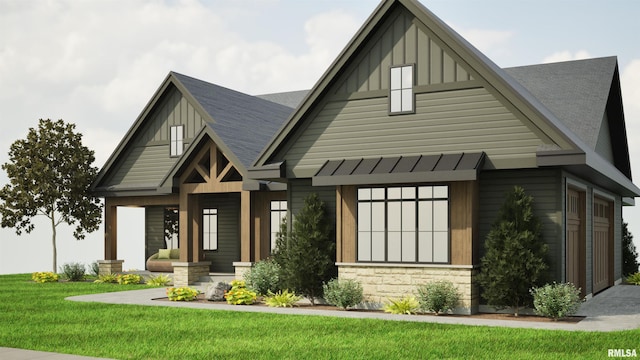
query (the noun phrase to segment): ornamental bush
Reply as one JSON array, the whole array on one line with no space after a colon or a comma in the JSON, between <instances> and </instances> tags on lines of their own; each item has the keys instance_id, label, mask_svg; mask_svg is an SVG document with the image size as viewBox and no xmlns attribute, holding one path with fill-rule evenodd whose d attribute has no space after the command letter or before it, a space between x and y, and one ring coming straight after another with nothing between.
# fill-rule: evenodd
<instances>
[{"instance_id":1,"label":"ornamental bush","mask_svg":"<svg viewBox=\"0 0 640 360\"><path fill-rule=\"evenodd\" d=\"M401 299L389 299L389 302L384 306L383 311L393 314L409 314L407 315L415 314L419 308L419 304L415 297L407 295Z\"/></svg>"},{"instance_id":2,"label":"ornamental bush","mask_svg":"<svg viewBox=\"0 0 640 360\"><path fill-rule=\"evenodd\" d=\"M288 290L283 290L285 291L280 291L276 293L270 293L265 299L265 303L270 307L291 307L301 299L301 297L297 295L293 292L289 292Z\"/></svg>"},{"instance_id":3,"label":"ornamental bush","mask_svg":"<svg viewBox=\"0 0 640 360\"><path fill-rule=\"evenodd\" d=\"M198 294L200 293L199 290L188 287L182 287L178 288L170 287L172 288L167 288L166 292L169 300L174 301L192 301L196 299Z\"/></svg>"},{"instance_id":4,"label":"ornamental bush","mask_svg":"<svg viewBox=\"0 0 640 360\"><path fill-rule=\"evenodd\" d=\"M98 275L98 279L95 280L94 283L117 283L118 281L118 274L111 273L107 274Z\"/></svg>"},{"instance_id":5,"label":"ornamental bush","mask_svg":"<svg viewBox=\"0 0 640 360\"><path fill-rule=\"evenodd\" d=\"M59 281L59 275L55 273L51 272L34 272L32 275L32 280L38 283L55 282Z\"/></svg>"},{"instance_id":6,"label":"ornamental bush","mask_svg":"<svg viewBox=\"0 0 640 360\"><path fill-rule=\"evenodd\" d=\"M160 274L162 275L152 276L145 283L149 286L164 286L168 285L171 281L171 279L168 275Z\"/></svg>"},{"instance_id":7,"label":"ornamental bush","mask_svg":"<svg viewBox=\"0 0 640 360\"><path fill-rule=\"evenodd\" d=\"M544 285L546 286L531 289L535 311L537 314L557 320L565 317L574 315L577 311L581 302L580 295L580 289L576 288L572 283L555 283Z\"/></svg>"},{"instance_id":8,"label":"ornamental bush","mask_svg":"<svg viewBox=\"0 0 640 360\"><path fill-rule=\"evenodd\" d=\"M122 285L135 284L139 284L143 281L142 276L135 274L121 274L117 276L117 282Z\"/></svg>"},{"instance_id":9,"label":"ornamental bush","mask_svg":"<svg viewBox=\"0 0 640 360\"><path fill-rule=\"evenodd\" d=\"M637 272L637 273L629 275L626 280L630 284L636 285L640 285L640 272Z\"/></svg>"},{"instance_id":10,"label":"ornamental bush","mask_svg":"<svg viewBox=\"0 0 640 360\"><path fill-rule=\"evenodd\" d=\"M230 283L232 287L225 295L225 298L228 304L237 305L250 305L254 303L257 297L256 293L246 288L246 284L245 281L239 280L234 280Z\"/></svg>"},{"instance_id":11,"label":"ornamental bush","mask_svg":"<svg viewBox=\"0 0 640 360\"><path fill-rule=\"evenodd\" d=\"M441 281L436 281L425 284L418 287L418 301L420 305L420 310L428 312L433 312L437 315L441 313L445 313L453 310L459 303L461 296L459 291L452 282L445 280Z\"/></svg>"},{"instance_id":12,"label":"ornamental bush","mask_svg":"<svg viewBox=\"0 0 640 360\"><path fill-rule=\"evenodd\" d=\"M259 295L266 295L270 292L274 293L282 290L280 275L281 268L275 261L268 259L255 263L244 275L244 279L248 287L254 291Z\"/></svg>"},{"instance_id":13,"label":"ornamental bush","mask_svg":"<svg viewBox=\"0 0 640 360\"><path fill-rule=\"evenodd\" d=\"M360 283L351 279L343 279L341 280L336 278L323 285L324 298L328 303L346 310L347 308L355 306L362 302L364 298L363 293L363 289Z\"/></svg>"},{"instance_id":14,"label":"ornamental bush","mask_svg":"<svg viewBox=\"0 0 640 360\"><path fill-rule=\"evenodd\" d=\"M66 263L61 267L61 271L65 278L70 281L82 281L85 279L86 269L85 265L80 263Z\"/></svg>"}]
</instances>

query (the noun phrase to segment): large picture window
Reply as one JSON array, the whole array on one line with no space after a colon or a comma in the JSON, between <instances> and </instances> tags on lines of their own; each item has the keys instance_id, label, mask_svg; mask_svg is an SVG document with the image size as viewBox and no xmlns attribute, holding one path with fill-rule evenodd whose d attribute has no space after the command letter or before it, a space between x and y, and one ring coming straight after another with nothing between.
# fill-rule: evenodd
<instances>
[{"instance_id":1,"label":"large picture window","mask_svg":"<svg viewBox=\"0 0 640 360\"><path fill-rule=\"evenodd\" d=\"M276 248L276 242L278 235L280 231L280 226L287 212L287 202L278 200L279 201L271 201L270 212L270 228L271 252L273 253Z\"/></svg>"},{"instance_id":2,"label":"large picture window","mask_svg":"<svg viewBox=\"0 0 640 360\"><path fill-rule=\"evenodd\" d=\"M218 213L217 209L203 209L202 230L203 228L203 250L218 250Z\"/></svg>"},{"instance_id":3,"label":"large picture window","mask_svg":"<svg viewBox=\"0 0 640 360\"><path fill-rule=\"evenodd\" d=\"M449 263L449 206L448 186L404 186L400 187L372 188L358 188L358 216L357 225L358 229L357 254L358 261L375 262Z\"/></svg>"},{"instance_id":4,"label":"large picture window","mask_svg":"<svg viewBox=\"0 0 640 360\"><path fill-rule=\"evenodd\" d=\"M410 113L414 112L414 105L413 86L414 84L413 65L405 65L407 66L392 67L390 71L390 113Z\"/></svg>"},{"instance_id":5,"label":"large picture window","mask_svg":"<svg viewBox=\"0 0 640 360\"><path fill-rule=\"evenodd\" d=\"M184 127L181 125L177 126L170 126L170 156L175 157L182 155L184 147L183 140L184 142Z\"/></svg>"}]
</instances>

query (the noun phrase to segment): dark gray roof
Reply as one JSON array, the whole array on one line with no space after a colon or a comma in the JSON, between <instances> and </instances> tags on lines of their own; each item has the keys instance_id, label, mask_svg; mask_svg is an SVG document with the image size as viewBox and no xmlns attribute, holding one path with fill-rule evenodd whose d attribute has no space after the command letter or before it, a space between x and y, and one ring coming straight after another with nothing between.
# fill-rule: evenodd
<instances>
[{"instance_id":1,"label":"dark gray roof","mask_svg":"<svg viewBox=\"0 0 640 360\"><path fill-rule=\"evenodd\" d=\"M539 101L546 107L574 133L593 150L595 149L603 119L617 62L615 57L600 58L508 68L503 69L524 87Z\"/></svg>"},{"instance_id":2,"label":"dark gray roof","mask_svg":"<svg viewBox=\"0 0 640 360\"><path fill-rule=\"evenodd\" d=\"M293 110L292 108L273 102L216 85L181 74L172 72L173 76L184 86L214 121L207 124L220 138L224 143L237 157L245 168L249 168L262 149L286 120Z\"/></svg>"},{"instance_id":3,"label":"dark gray roof","mask_svg":"<svg viewBox=\"0 0 640 360\"><path fill-rule=\"evenodd\" d=\"M307 94L308 94L309 90L300 90L298 91L294 91L268 94L256 95L256 97L273 102L295 109L302 101Z\"/></svg>"},{"instance_id":4,"label":"dark gray roof","mask_svg":"<svg viewBox=\"0 0 640 360\"><path fill-rule=\"evenodd\" d=\"M428 182L476 180L478 171L482 166L485 156L485 152L480 153L466 153L396 157L382 157L362 159L340 160L330 160L325 163L312 179L313 185L345 185L368 184L381 184L411 182Z\"/></svg>"}]
</instances>

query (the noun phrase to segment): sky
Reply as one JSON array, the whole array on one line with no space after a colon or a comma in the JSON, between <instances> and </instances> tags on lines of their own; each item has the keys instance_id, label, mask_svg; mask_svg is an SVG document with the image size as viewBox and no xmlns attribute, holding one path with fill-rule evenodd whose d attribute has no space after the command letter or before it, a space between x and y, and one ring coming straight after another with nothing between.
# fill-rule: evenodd
<instances>
[{"instance_id":1,"label":"sky","mask_svg":"<svg viewBox=\"0 0 640 360\"><path fill-rule=\"evenodd\" d=\"M102 166L171 70L250 94L310 89L380 2L376 0L135 0L92 1L24 0L0 0L0 163L6 163L10 144L26 135L40 118L61 119L76 124L85 145L96 152L96 166ZM594 1L552 0L421 0L423 4L501 67L507 67L606 56L618 56L632 171L640 179L640 144L636 140L640 132L640 49L638 45L640 2L625 0ZM0 274L51 270L51 230L43 219L36 219L37 228L30 234L16 235L12 229L0 229ZM124 269L144 269L144 213L139 209L121 209L119 213L119 258L125 260ZM71 228L59 228L58 247L58 264L73 262L89 263L103 258L103 228L81 241L73 239ZM624 207L623 216L633 234L640 239L640 201L638 208ZM0 187L7 182L6 174L0 170Z\"/></svg>"}]
</instances>

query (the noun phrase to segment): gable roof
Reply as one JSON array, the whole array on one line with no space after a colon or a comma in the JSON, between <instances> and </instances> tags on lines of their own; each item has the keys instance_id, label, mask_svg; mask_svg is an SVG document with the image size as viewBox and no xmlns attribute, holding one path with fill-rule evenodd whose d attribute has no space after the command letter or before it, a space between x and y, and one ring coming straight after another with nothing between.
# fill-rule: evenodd
<instances>
[{"instance_id":1,"label":"gable roof","mask_svg":"<svg viewBox=\"0 0 640 360\"><path fill-rule=\"evenodd\" d=\"M92 186L93 190L98 189L124 152L127 146L135 137L139 130L143 128L145 120L168 88L174 86L196 109L204 119L205 127L210 131L201 131L199 135L207 135L212 138L234 164L242 175L246 177L246 170L252 163L265 145L291 113L293 109L284 105L223 87L174 72L170 72L137 119L128 131L101 170L96 180ZM182 158L188 157L191 152L191 145L175 163L183 164ZM148 184L152 187L160 184ZM174 165L171 171L176 170Z\"/></svg>"},{"instance_id":2,"label":"gable roof","mask_svg":"<svg viewBox=\"0 0 640 360\"><path fill-rule=\"evenodd\" d=\"M586 141L569 129L569 124L579 130L578 123L567 116L568 123L561 121L559 117L566 114L562 110L558 116L519 81L494 63L441 20L416 0L383 0L316 84L305 99L259 156L253 165L258 175L259 168L279 160L274 158L305 120L339 76L341 72L357 55L378 28L384 23L385 16L401 5L432 31L435 36L448 46L452 54L467 63L474 71L473 77L492 89L510 103L556 144L551 151L545 151L542 158L538 157L538 166L585 165L595 172L591 177L600 177L603 184L613 182L617 191L626 196L640 195L640 189L630 181L630 171L626 175L595 152L593 147L589 145L591 131L582 131L581 135L587 137ZM547 104L552 108L559 103L547 100ZM532 89L536 88L535 80L527 83ZM604 61L598 65L609 66L609 61ZM528 71L535 72L541 68L534 68ZM608 83L610 86L613 80L609 78Z\"/></svg>"}]
</instances>

